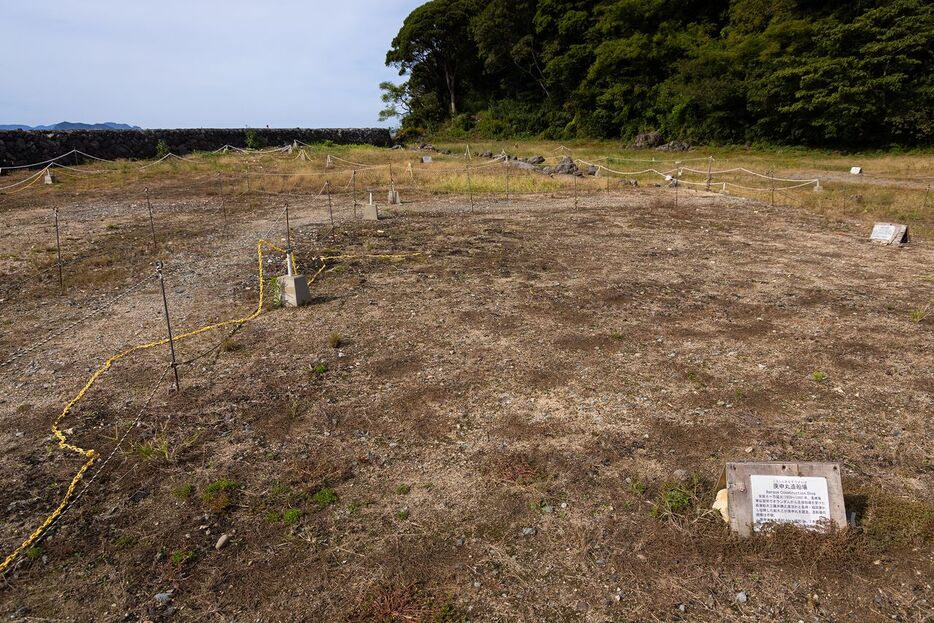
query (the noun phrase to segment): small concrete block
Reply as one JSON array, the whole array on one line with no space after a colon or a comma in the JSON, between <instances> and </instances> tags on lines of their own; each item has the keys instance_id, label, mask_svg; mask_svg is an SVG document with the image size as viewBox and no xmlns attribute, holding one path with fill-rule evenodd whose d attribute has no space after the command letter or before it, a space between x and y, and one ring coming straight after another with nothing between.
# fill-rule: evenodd
<instances>
[{"instance_id":1,"label":"small concrete block","mask_svg":"<svg viewBox=\"0 0 934 623\"><path fill-rule=\"evenodd\" d=\"M45 173L44 178L44 183L48 185L50 185L54 184L55 180L55 179L51 171L47 170Z\"/></svg>"},{"instance_id":2,"label":"small concrete block","mask_svg":"<svg viewBox=\"0 0 934 623\"><path fill-rule=\"evenodd\" d=\"M422 156L421 161L424 164L429 164L433 162L433 160L431 156Z\"/></svg>"},{"instance_id":3,"label":"small concrete block","mask_svg":"<svg viewBox=\"0 0 934 623\"><path fill-rule=\"evenodd\" d=\"M863 172L861 167L857 166L854 166L850 168L850 174L857 175L861 175Z\"/></svg>"},{"instance_id":4,"label":"small concrete block","mask_svg":"<svg viewBox=\"0 0 934 623\"><path fill-rule=\"evenodd\" d=\"M363 220L375 221L379 220L377 205L372 203L370 204L363 204Z\"/></svg>"},{"instance_id":5,"label":"small concrete block","mask_svg":"<svg viewBox=\"0 0 934 623\"><path fill-rule=\"evenodd\" d=\"M289 275L278 277L282 304L287 307L296 307L309 304L311 299L306 277L303 275Z\"/></svg>"},{"instance_id":6,"label":"small concrete block","mask_svg":"<svg viewBox=\"0 0 934 623\"><path fill-rule=\"evenodd\" d=\"M388 192L388 205L397 205L401 204L401 200L398 191L392 190Z\"/></svg>"}]
</instances>

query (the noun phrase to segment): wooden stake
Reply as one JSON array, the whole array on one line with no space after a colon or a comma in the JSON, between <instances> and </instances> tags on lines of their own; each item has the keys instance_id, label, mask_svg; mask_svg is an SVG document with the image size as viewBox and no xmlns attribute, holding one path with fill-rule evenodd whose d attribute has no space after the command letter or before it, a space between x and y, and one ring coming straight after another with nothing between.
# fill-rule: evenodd
<instances>
[{"instance_id":1,"label":"wooden stake","mask_svg":"<svg viewBox=\"0 0 934 623\"><path fill-rule=\"evenodd\" d=\"M168 342L170 347L171 365L174 375L174 391L178 391L180 387L175 350L174 347L174 340L167 302L167 298L164 280L164 276L162 272L163 265L162 261L156 261L156 268L157 274L160 284L164 309L165 320L167 324L168 338Z\"/></svg>"},{"instance_id":2,"label":"wooden stake","mask_svg":"<svg viewBox=\"0 0 934 623\"><path fill-rule=\"evenodd\" d=\"M64 294L62 262L59 221L58 214L58 210L57 206L54 210L54 215L56 238L58 275L60 286L60 294Z\"/></svg>"}]
</instances>

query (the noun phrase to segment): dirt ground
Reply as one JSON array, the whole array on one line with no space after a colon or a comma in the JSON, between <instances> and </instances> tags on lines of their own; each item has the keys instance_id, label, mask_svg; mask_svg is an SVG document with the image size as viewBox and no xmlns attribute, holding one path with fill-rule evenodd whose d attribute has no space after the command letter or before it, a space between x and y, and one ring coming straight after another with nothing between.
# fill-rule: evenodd
<instances>
[{"instance_id":1,"label":"dirt ground","mask_svg":"<svg viewBox=\"0 0 934 623\"><path fill-rule=\"evenodd\" d=\"M378 223L353 220L346 197L336 199L334 231L322 197L227 197L223 210L208 178L153 189L157 246L154 252L144 199L120 189L59 198L40 206L23 194L0 205L2 362L147 278L137 290L0 369L0 509L4 509L0 541L5 556L54 509L82 460L54 444L48 429L54 418L110 354L165 335L161 298L150 263L164 258L169 305L175 332L249 314L257 302L255 239L266 231L278 245L286 235L280 212L288 202L300 269L317 270L309 258L324 254L422 254L394 260L362 257L330 262L312 285L313 304L299 309L273 308L237 330L219 330L179 343L181 390L171 394L166 376L134 425L168 359L167 347L146 350L114 365L61 425L76 444L111 458L42 542L21 558L0 586L0 614L8 621L583 621L931 621L934 616L934 424L934 248L923 238L902 249L870 245L864 224L717 195L650 187L582 197L532 196L485 201L472 213L464 199L426 196L386 211ZM815 460L840 462L855 529L824 535L785 530L740 541L709 508L720 472L728 460ZM62 207L65 295L59 294L49 207ZM272 253L264 268L281 274L283 257Z\"/></svg>"}]
</instances>

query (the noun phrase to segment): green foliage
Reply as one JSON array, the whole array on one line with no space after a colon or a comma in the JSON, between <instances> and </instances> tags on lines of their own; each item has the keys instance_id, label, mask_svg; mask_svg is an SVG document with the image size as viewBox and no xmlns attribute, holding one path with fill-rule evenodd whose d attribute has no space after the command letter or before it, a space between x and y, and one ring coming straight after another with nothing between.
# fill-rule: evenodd
<instances>
[{"instance_id":1,"label":"green foliage","mask_svg":"<svg viewBox=\"0 0 934 623\"><path fill-rule=\"evenodd\" d=\"M279 280L275 277L269 277L265 283L265 297L271 308L278 308L282 306L282 293Z\"/></svg>"},{"instance_id":2,"label":"green foliage","mask_svg":"<svg viewBox=\"0 0 934 623\"><path fill-rule=\"evenodd\" d=\"M313 375L319 376L325 374L328 370L327 364L323 363L318 363L313 366L312 371Z\"/></svg>"},{"instance_id":3,"label":"green foliage","mask_svg":"<svg viewBox=\"0 0 934 623\"><path fill-rule=\"evenodd\" d=\"M253 129L247 129L244 141L246 148L251 149L260 149L266 147L266 142L265 138Z\"/></svg>"},{"instance_id":4,"label":"green foliage","mask_svg":"<svg viewBox=\"0 0 934 623\"><path fill-rule=\"evenodd\" d=\"M328 506L337 502L337 496L333 489L327 487L323 487L313 494L312 499L315 503L321 506Z\"/></svg>"},{"instance_id":5,"label":"green foliage","mask_svg":"<svg viewBox=\"0 0 934 623\"><path fill-rule=\"evenodd\" d=\"M296 524L301 518L303 514L302 510L297 508L290 508L283 512L282 516L282 520L285 524L290 526Z\"/></svg>"},{"instance_id":6,"label":"green foliage","mask_svg":"<svg viewBox=\"0 0 934 623\"><path fill-rule=\"evenodd\" d=\"M189 550L176 550L171 555L170 559L173 565L177 566L181 566L192 561L196 558L196 553Z\"/></svg>"},{"instance_id":7,"label":"green foliage","mask_svg":"<svg viewBox=\"0 0 934 623\"><path fill-rule=\"evenodd\" d=\"M169 151L169 147L165 140L161 139L156 143L156 151L155 158L160 159L168 155Z\"/></svg>"},{"instance_id":8,"label":"green foliage","mask_svg":"<svg viewBox=\"0 0 934 623\"><path fill-rule=\"evenodd\" d=\"M235 504L240 485L236 482L228 479L222 479L209 484L202 495L202 502L212 511L219 513L227 510Z\"/></svg>"},{"instance_id":9,"label":"green foliage","mask_svg":"<svg viewBox=\"0 0 934 623\"><path fill-rule=\"evenodd\" d=\"M819 383L823 383L827 381L828 375L823 371L819 370L815 370L811 376L813 381Z\"/></svg>"},{"instance_id":10,"label":"green foliage","mask_svg":"<svg viewBox=\"0 0 934 623\"><path fill-rule=\"evenodd\" d=\"M179 499L188 499L193 494L194 490L194 486L190 483L184 483L172 491L173 496Z\"/></svg>"},{"instance_id":11,"label":"green foliage","mask_svg":"<svg viewBox=\"0 0 934 623\"><path fill-rule=\"evenodd\" d=\"M34 560L42 556L43 551L41 547L37 546L33 546L28 549L25 554L28 559Z\"/></svg>"},{"instance_id":12,"label":"green foliage","mask_svg":"<svg viewBox=\"0 0 934 623\"><path fill-rule=\"evenodd\" d=\"M855 4L838 0L820 3L797 0L644 0L434 0L415 9L405 21L385 58L407 81L381 84L385 106L380 119L402 117L401 138L439 131L456 139L474 136L509 138L532 134L554 139L581 137L629 138L641 130L658 129L666 138L721 143L767 142L852 148L893 145L930 145L934 140L934 73L929 70L934 58L934 5L924 0L869 0Z\"/></svg>"}]
</instances>

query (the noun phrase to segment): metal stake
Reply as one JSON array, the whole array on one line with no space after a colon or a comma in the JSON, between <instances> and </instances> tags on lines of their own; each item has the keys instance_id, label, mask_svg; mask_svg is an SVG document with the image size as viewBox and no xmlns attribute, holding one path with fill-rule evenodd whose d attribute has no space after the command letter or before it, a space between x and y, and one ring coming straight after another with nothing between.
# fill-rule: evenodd
<instances>
[{"instance_id":1,"label":"metal stake","mask_svg":"<svg viewBox=\"0 0 934 623\"><path fill-rule=\"evenodd\" d=\"M287 266L287 276L293 276L292 248L291 241L291 235L289 213L289 208L287 203L285 209L285 213L287 240L286 254Z\"/></svg>"},{"instance_id":2,"label":"metal stake","mask_svg":"<svg viewBox=\"0 0 934 623\"><path fill-rule=\"evenodd\" d=\"M217 175L217 192L220 199L221 205L223 212L224 219L225 237L230 238L228 215L225 199L223 195L222 179L220 172Z\"/></svg>"},{"instance_id":3,"label":"metal stake","mask_svg":"<svg viewBox=\"0 0 934 623\"><path fill-rule=\"evenodd\" d=\"M770 169L768 172L770 181L770 205L774 207L774 194L775 190L774 185L774 171Z\"/></svg>"},{"instance_id":4,"label":"metal stake","mask_svg":"<svg viewBox=\"0 0 934 623\"><path fill-rule=\"evenodd\" d=\"M931 186L928 184L926 188L922 206L922 211L924 211L926 207L927 201Z\"/></svg>"},{"instance_id":5,"label":"metal stake","mask_svg":"<svg viewBox=\"0 0 934 623\"><path fill-rule=\"evenodd\" d=\"M574 179L574 205L575 209L577 209L579 204L578 201L578 178L575 174Z\"/></svg>"},{"instance_id":6,"label":"metal stake","mask_svg":"<svg viewBox=\"0 0 934 623\"><path fill-rule=\"evenodd\" d=\"M153 245L153 249L154 253L157 252L157 243L155 231L154 226L154 221L148 186L143 189L145 191L151 231Z\"/></svg>"},{"instance_id":7,"label":"metal stake","mask_svg":"<svg viewBox=\"0 0 934 623\"><path fill-rule=\"evenodd\" d=\"M352 173L352 186L353 208L353 215L356 220L357 215L357 211L356 188L356 169Z\"/></svg>"},{"instance_id":8,"label":"metal stake","mask_svg":"<svg viewBox=\"0 0 934 623\"><path fill-rule=\"evenodd\" d=\"M326 186L328 205L329 214L331 225L331 229L333 233L333 231L335 226L334 221L332 205L331 188L330 181L326 179Z\"/></svg>"},{"instance_id":9,"label":"metal stake","mask_svg":"<svg viewBox=\"0 0 934 623\"><path fill-rule=\"evenodd\" d=\"M712 178L711 174L712 156L708 156L708 160L707 175L705 183L705 190L710 192L710 189Z\"/></svg>"},{"instance_id":10,"label":"metal stake","mask_svg":"<svg viewBox=\"0 0 934 623\"><path fill-rule=\"evenodd\" d=\"M174 391L178 391L180 387L179 380L176 357L174 346L174 339L170 320L165 287L164 278L162 271L163 265L162 261L155 262L157 276L159 280L160 284L164 308L164 312L167 325L168 337L168 342L170 347L171 361L171 365L174 375Z\"/></svg>"},{"instance_id":11,"label":"metal stake","mask_svg":"<svg viewBox=\"0 0 934 623\"><path fill-rule=\"evenodd\" d=\"M470 209L471 213L475 212L474 211L474 203L472 189L472 184L471 180L469 162L466 166L466 170L468 190Z\"/></svg>"},{"instance_id":12,"label":"metal stake","mask_svg":"<svg viewBox=\"0 0 934 623\"><path fill-rule=\"evenodd\" d=\"M60 239L60 234L58 212L57 206L54 210L54 216L56 236L57 254L57 258L58 274L60 286L60 293L64 295L61 248Z\"/></svg>"},{"instance_id":13,"label":"metal stake","mask_svg":"<svg viewBox=\"0 0 934 623\"><path fill-rule=\"evenodd\" d=\"M507 153L504 160L505 170L505 199L508 204L509 201L509 157Z\"/></svg>"}]
</instances>

